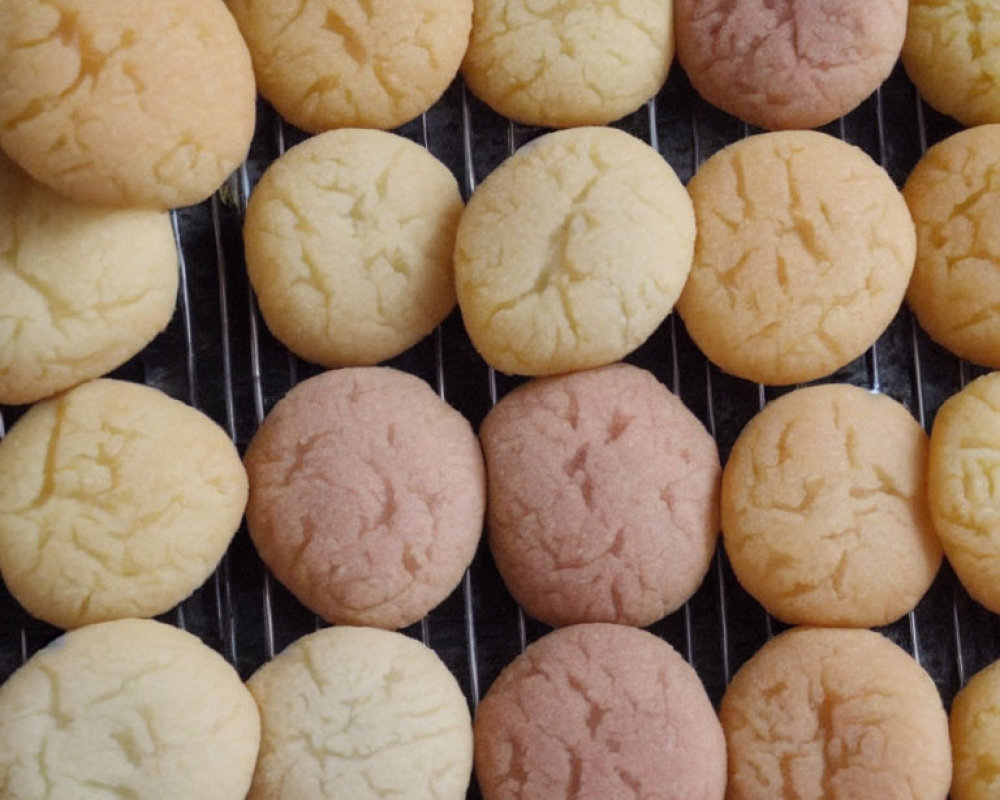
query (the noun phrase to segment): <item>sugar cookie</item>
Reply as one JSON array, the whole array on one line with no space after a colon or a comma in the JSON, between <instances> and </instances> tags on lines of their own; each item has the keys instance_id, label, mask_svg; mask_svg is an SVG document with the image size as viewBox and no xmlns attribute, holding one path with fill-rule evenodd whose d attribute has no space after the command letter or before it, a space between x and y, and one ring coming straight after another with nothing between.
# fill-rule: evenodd
<instances>
[{"instance_id":1,"label":"sugar cookie","mask_svg":"<svg viewBox=\"0 0 1000 800\"><path fill-rule=\"evenodd\" d=\"M696 90L711 103L749 123L768 129L815 128L846 114L872 94L889 75L899 56L906 30L907 0L675 0L678 58Z\"/></svg>"},{"instance_id":2,"label":"sugar cookie","mask_svg":"<svg viewBox=\"0 0 1000 800\"><path fill-rule=\"evenodd\" d=\"M128 619L91 625L64 635L34 655L0 689L0 785L4 799L19 800L44 797L53 800L105 800L110 797L167 800L243 800L251 781L260 738L260 720L254 701L233 668L192 635L156 621Z\"/></svg>"},{"instance_id":3,"label":"sugar cookie","mask_svg":"<svg viewBox=\"0 0 1000 800\"><path fill-rule=\"evenodd\" d=\"M455 306L455 294L452 261L456 230L463 205L454 175L425 149L404 138L381 131L350 129L327 132L294 147L270 166L250 197L244 228L247 269L267 325L274 335L295 353L308 360L329 367L374 364L401 353L432 331Z\"/></svg>"},{"instance_id":4,"label":"sugar cookie","mask_svg":"<svg viewBox=\"0 0 1000 800\"><path fill-rule=\"evenodd\" d=\"M744 429L734 445L724 471L722 498L722 526L726 550L739 582L773 615L791 624L870 627L888 624L914 608L932 583L943 556L930 520L925 489L928 437L914 418L896 401L855 386L828 384L796 390L768 404Z\"/></svg>"},{"instance_id":5,"label":"sugar cookie","mask_svg":"<svg viewBox=\"0 0 1000 800\"><path fill-rule=\"evenodd\" d=\"M168 324L175 306L178 282L177 253L169 217L163 212L143 210L114 210L82 205L65 199L34 181L0 154L0 404L27 404L110 371L137 353Z\"/></svg>"},{"instance_id":6,"label":"sugar cookie","mask_svg":"<svg viewBox=\"0 0 1000 800\"><path fill-rule=\"evenodd\" d=\"M192 593L214 570L240 523L247 495L247 479L235 448L224 431L204 414L147 386L101 378L33 406L0 442L0 571L10 592L35 616L65 629L126 616L151 616L165 612Z\"/></svg>"},{"instance_id":7,"label":"sugar cookie","mask_svg":"<svg viewBox=\"0 0 1000 800\"><path fill-rule=\"evenodd\" d=\"M490 546L499 570L512 594L530 615L553 626L584 622L614 622L645 627L679 607L700 586L713 555L718 531L718 490L721 471L715 441L686 406L651 374L632 365L616 364L589 371L532 381L504 397L483 422L480 434L487 463Z\"/></svg>"},{"instance_id":8,"label":"sugar cookie","mask_svg":"<svg viewBox=\"0 0 1000 800\"><path fill-rule=\"evenodd\" d=\"M828 375L863 353L884 331L900 307L914 264L915 236L907 206L889 176L861 150L825 134L808 130L755 135L722 149L703 164L688 187L694 202L698 234L692 271L677 306L693 340L711 361L727 372L752 381L777 385L804 382Z\"/></svg>"},{"instance_id":9,"label":"sugar cookie","mask_svg":"<svg viewBox=\"0 0 1000 800\"><path fill-rule=\"evenodd\" d=\"M605 798L655 797L664 800L722 800L725 790L725 744L719 722L696 673L669 644L644 631L626 626L597 623L558 629L533 643L501 673L480 703L475 720L475 769L484 800L547 800L564 797L594 800Z\"/></svg>"},{"instance_id":10,"label":"sugar cookie","mask_svg":"<svg viewBox=\"0 0 1000 800\"><path fill-rule=\"evenodd\" d=\"M385 367L343 369L318 375L296 386L273 408L247 449L245 459L251 486L247 517L250 534L263 560L299 600L329 622L400 628L420 619L454 590L475 553L482 528L485 505L485 474L480 446L468 422L415 376Z\"/></svg>"},{"instance_id":11,"label":"sugar cookie","mask_svg":"<svg viewBox=\"0 0 1000 800\"><path fill-rule=\"evenodd\" d=\"M720 713L728 747L729 781L726 800L773 800L878 798L886 800L946 800L951 776L951 758L946 715L934 682L915 660L885 637L868 630L797 627L772 639L737 672L723 698Z\"/></svg>"},{"instance_id":12,"label":"sugar cookie","mask_svg":"<svg viewBox=\"0 0 1000 800\"><path fill-rule=\"evenodd\" d=\"M951 791L951 800L994 800L1000 793L1000 662L996 662L976 674L953 699L950 716L950 728L954 769Z\"/></svg>"},{"instance_id":13,"label":"sugar cookie","mask_svg":"<svg viewBox=\"0 0 1000 800\"><path fill-rule=\"evenodd\" d=\"M472 733L468 706L456 680L432 650L401 634L378 629L341 627L323 629L300 639L250 677L247 685L260 707L262 727L261 751L248 800L379 800L390 795L415 800L465 800L472 764Z\"/></svg>"},{"instance_id":14,"label":"sugar cookie","mask_svg":"<svg viewBox=\"0 0 1000 800\"><path fill-rule=\"evenodd\" d=\"M476 0L471 37L461 72L470 89L500 114L529 125L564 127L605 124L636 110L659 90L665 81L674 53L672 0L633 0L627 3L595 3L582 0L536 3L525 0Z\"/></svg>"},{"instance_id":15,"label":"sugar cookie","mask_svg":"<svg viewBox=\"0 0 1000 800\"><path fill-rule=\"evenodd\" d=\"M472 17L473 0L411 0L405 3L377 0L361 3L344 3L333 0L271 0L265 4L250 0L226 0L249 46L260 92L284 118L303 129L314 133L340 127L395 128L422 114L439 99L456 75L468 43Z\"/></svg>"},{"instance_id":16,"label":"sugar cookie","mask_svg":"<svg viewBox=\"0 0 1000 800\"><path fill-rule=\"evenodd\" d=\"M37 179L72 199L108 205L166 208L195 204L210 195L245 157L253 133L256 95L250 55L223 0L8 0L0 6L0 148Z\"/></svg>"},{"instance_id":17,"label":"sugar cookie","mask_svg":"<svg viewBox=\"0 0 1000 800\"><path fill-rule=\"evenodd\" d=\"M580 128L548 134L523 147L478 186L459 223L455 256L457 294L465 325L475 347L487 362L504 372L531 375L555 374L613 363L642 344L670 312L690 270L694 241L694 219L689 198L670 166L653 148L623 132L608 128Z\"/></svg>"}]
</instances>

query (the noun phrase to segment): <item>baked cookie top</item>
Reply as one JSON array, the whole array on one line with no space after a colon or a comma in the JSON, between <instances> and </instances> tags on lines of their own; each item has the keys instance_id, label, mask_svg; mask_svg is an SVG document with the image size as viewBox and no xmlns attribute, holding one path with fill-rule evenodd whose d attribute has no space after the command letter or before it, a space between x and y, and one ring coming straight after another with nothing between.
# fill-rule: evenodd
<instances>
[{"instance_id":1,"label":"baked cookie top","mask_svg":"<svg viewBox=\"0 0 1000 800\"><path fill-rule=\"evenodd\" d=\"M951 791L951 800L992 800L1000 791L1000 773L995 767L1000 757L1000 674L1000 662L995 662L973 676L952 700L950 723L954 770Z\"/></svg>"}]
</instances>

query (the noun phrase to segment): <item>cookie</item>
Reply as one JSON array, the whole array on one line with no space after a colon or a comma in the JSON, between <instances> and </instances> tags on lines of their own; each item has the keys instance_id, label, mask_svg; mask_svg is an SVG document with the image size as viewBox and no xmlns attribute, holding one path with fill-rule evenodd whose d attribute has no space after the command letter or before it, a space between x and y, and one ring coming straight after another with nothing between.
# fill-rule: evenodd
<instances>
[{"instance_id":1,"label":"cookie","mask_svg":"<svg viewBox=\"0 0 1000 800\"><path fill-rule=\"evenodd\" d=\"M907 800L946 800L951 776L951 758L946 715L934 682L918 663L892 642L873 631L829 628L796 628L775 637L742 666L727 689L719 711L728 747L729 782L726 800L766 800L876 798Z\"/></svg>"},{"instance_id":2,"label":"cookie","mask_svg":"<svg viewBox=\"0 0 1000 800\"><path fill-rule=\"evenodd\" d=\"M476 349L488 363L504 372L534 375L558 374L616 362L643 343L670 312L690 270L695 231L690 199L669 164L653 148L623 132L607 128L580 128L548 134L520 149L482 182L471 198L459 224L455 255L457 296L465 326Z\"/></svg>"},{"instance_id":3,"label":"cookie","mask_svg":"<svg viewBox=\"0 0 1000 800\"><path fill-rule=\"evenodd\" d=\"M395 128L419 116L439 99L456 75L469 41L473 0L413 0L403 4L386 0L347 4L333 0L320 0L306 3L290 0L255 3L250 0L225 0L249 46L260 92L287 121L312 133L343 127Z\"/></svg>"},{"instance_id":4,"label":"cookie","mask_svg":"<svg viewBox=\"0 0 1000 800\"><path fill-rule=\"evenodd\" d=\"M243 800L251 781L260 738L260 720L253 699L232 667L193 635L155 621L130 619L96 624L68 633L35 654L0 689L0 783L5 799L48 798L52 800L101 800L111 797L169 800Z\"/></svg>"},{"instance_id":5,"label":"cookie","mask_svg":"<svg viewBox=\"0 0 1000 800\"><path fill-rule=\"evenodd\" d=\"M900 54L906 32L907 0L675 0L678 59L696 90L707 101L746 122L767 129L815 128L847 114L873 93L890 74Z\"/></svg>"},{"instance_id":6,"label":"cookie","mask_svg":"<svg viewBox=\"0 0 1000 800\"><path fill-rule=\"evenodd\" d=\"M484 800L550 800L561 796L587 800L632 797L656 797L665 800L722 800L725 790L725 745L719 722L696 673L669 644L644 631L626 626L599 623L561 628L537 640L503 670L480 703L475 720L475 770Z\"/></svg>"},{"instance_id":7,"label":"cookie","mask_svg":"<svg viewBox=\"0 0 1000 800\"><path fill-rule=\"evenodd\" d=\"M753 135L723 149L704 162L689 185L699 228L692 271L677 306L691 336L703 353L722 370L747 380L774 385L794 384L826 376L861 355L888 326L901 305L915 260L915 234L907 206L889 176L861 150L825 134L808 130Z\"/></svg>"},{"instance_id":8,"label":"cookie","mask_svg":"<svg viewBox=\"0 0 1000 800\"><path fill-rule=\"evenodd\" d=\"M0 147L33 177L72 199L106 205L164 209L197 203L210 195L245 157L254 129L256 93L249 53L223 0L10 0L0 6Z\"/></svg>"},{"instance_id":9,"label":"cookie","mask_svg":"<svg viewBox=\"0 0 1000 800\"><path fill-rule=\"evenodd\" d=\"M718 532L718 490L721 471L715 442L695 416L649 372L623 363L589 371L531 381L505 396L486 417L480 433L487 465L489 541L496 564L510 592L528 614L554 627L583 622L614 622L645 627L679 607L700 586L713 556Z\"/></svg>"},{"instance_id":10,"label":"cookie","mask_svg":"<svg viewBox=\"0 0 1000 800\"><path fill-rule=\"evenodd\" d=\"M98 208L69 201L36 182L0 154L0 404L21 404L33 402L115 369L138 352L169 323L175 306L178 282L177 252L169 216L163 212Z\"/></svg>"},{"instance_id":11,"label":"cookie","mask_svg":"<svg viewBox=\"0 0 1000 800\"><path fill-rule=\"evenodd\" d=\"M1000 486L996 478L1000 469L1000 373L991 373L972 382L942 405L935 418L931 434L928 465L928 498L932 520L949 562L965 588L973 598L995 613L1000 613Z\"/></svg>"},{"instance_id":12,"label":"cookie","mask_svg":"<svg viewBox=\"0 0 1000 800\"><path fill-rule=\"evenodd\" d=\"M204 414L147 386L101 378L39 403L18 420L0 444L0 572L11 594L33 615L63 629L116 618L154 616L170 609L198 588L215 569L240 523L247 495L247 479L235 448L224 431Z\"/></svg>"},{"instance_id":13,"label":"cookie","mask_svg":"<svg viewBox=\"0 0 1000 800\"><path fill-rule=\"evenodd\" d=\"M634 111L658 92L665 81L674 53L672 0L636 0L627 4L597 4L583 0L565 0L539 4L498 0L476 0L470 42L462 67L462 76L472 92L500 114L524 124L560 128L608 123Z\"/></svg>"},{"instance_id":14,"label":"cookie","mask_svg":"<svg viewBox=\"0 0 1000 800\"><path fill-rule=\"evenodd\" d=\"M272 409L244 455L251 486L247 514L248 529L260 555L277 577L300 601L329 622L399 629L420 619L455 588L476 552L485 510L485 474L480 446L468 422L415 376L385 367L343 369L318 375L296 386Z\"/></svg>"},{"instance_id":15,"label":"cookie","mask_svg":"<svg viewBox=\"0 0 1000 800\"><path fill-rule=\"evenodd\" d=\"M950 729L953 757L952 800L991 800L1000 794L1000 695L1000 662L995 662L971 678L970 682L953 698L950 716Z\"/></svg>"},{"instance_id":16,"label":"cookie","mask_svg":"<svg viewBox=\"0 0 1000 800\"><path fill-rule=\"evenodd\" d=\"M390 795L418 800L464 800L472 766L472 733L468 707L457 682L433 651L413 639L394 632L347 626L323 629L300 639L250 677L247 685L259 706L262 725L261 751L248 800L379 800Z\"/></svg>"},{"instance_id":17,"label":"cookie","mask_svg":"<svg viewBox=\"0 0 1000 800\"><path fill-rule=\"evenodd\" d=\"M893 399L850 385L828 384L795 390L768 404L743 430L734 445L725 468L722 486L722 525L725 548L738 580L771 614L791 624L867 627L889 624L914 608L933 582L943 556L929 516L926 493L927 435L906 409Z\"/></svg>"},{"instance_id":18,"label":"cookie","mask_svg":"<svg viewBox=\"0 0 1000 800\"><path fill-rule=\"evenodd\" d=\"M913 170L903 190L917 229L917 261L907 294L907 302L930 337L965 360L1000 369L1000 187L994 167L1000 159L1000 125L993 124L962 131L930 148Z\"/></svg>"},{"instance_id":19,"label":"cookie","mask_svg":"<svg viewBox=\"0 0 1000 800\"><path fill-rule=\"evenodd\" d=\"M925 101L939 111L952 116L966 126L1000 122L1000 64L994 55L1000 44L1000 8L991 0L910 0L906 38L902 51L902 61L908 75Z\"/></svg>"},{"instance_id":20,"label":"cookie","mask_svg":"<svg viewBox=\"0 0 1000 800\"><path fill-rule=\"evenodd\" d=\"M300 357L325 366L370 365L400 354L432 331L456 305L452 261L456 230L463 206L455 178L446 167L423 148L402 137L379 131L348 129L320 134L289 150L269 167L250 197L244 227L247 270L266 323L274 335Z\"/></svg>"}]
</instances>

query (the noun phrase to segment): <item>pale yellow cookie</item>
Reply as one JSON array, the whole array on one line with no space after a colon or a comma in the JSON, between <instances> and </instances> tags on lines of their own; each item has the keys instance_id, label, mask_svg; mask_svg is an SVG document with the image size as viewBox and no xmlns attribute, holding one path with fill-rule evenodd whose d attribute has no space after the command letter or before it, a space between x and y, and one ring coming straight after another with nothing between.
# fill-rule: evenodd
<instances>
[{"instance_id":1,"label":"pale yellow cookie","mask_svg":"<svg viewBox=\"0 0 1000 800\"><path fill-rule=\"evenodd\" d=\"M382 131L347 129L323 133L289 150L268 169L250 197L244 228L247 268L265 320L272 333L297 355L327 367L374 364L401 353L431 332L455 306L452 258L456 230L463 206L455 178L447 168L423 148L405 138Z\"/></svg>"},{"instance_id":2,"label":"pale yellow cookie","mask_svg":"<svg viewBox=\"0 0 1000 800\"><path fill-rule=\"evenodd\" d=\"M677 306L693 340L709 359L725 371L747 380L776 385L799 383L825 376L862 354L888 326L901 304L914 264L915 234L907 207L888 174L861 150L826 134L812 131L789 131L752 136L728 146L705 161L689 184L698 226L693 269Z\"/></svg>"},{"instance_id":3,"label":"pale yellow cookie","mask_svg":"<svg viewBox=\"0 0 1000 800\"><path fill-rule=\"evenodd\" d=\"M579 128L548 134L522 148L487 177L472 196L459 224L455 255L456 290L465 326L477 350L489 364L505 372L529 375L557 374L616 362L643 343L671 311L690 269L694 242L694 218L689 197L668 163L651 147L624 132L609 128Z\"/></svg>"},{"instance_id":4,"label":"pale yellow cookie","mask_svg":"<svg viewBox=\"0 0 1000 800\"><path fill-rule=\"evenodd\" d=\"M529 125L563 127L604 124L634 111L657 92L664 83L674 54L672 0L630 0L614 3L595 3L590 0L557 0L546 2L527 0L476 0L471 39L461 73L472 91L500 114Z\"/></svg>"},{"instance_id":5,"label":"pale yellow cookie","mask_svg":"<svg viewBox=\"0 0 1000 800\"><path fill-rule=\"evenodd\" d=\"M245 157L254 130L256 93L250 56L233 19L221 0L6 0L0 4L0 148L37 179L73 199L108 205L166 208L195 204L210 195Z\"/></svg>"},{"instance_id":6,"label":"pale yellow cookie","mask_svg":"<svg viewBox=\"0 0 1000 800\"><path fill-rule=\"evenodd\" d=\"M233 668L218 654L189 633L155 621L130 619L91 625L58 638L36 654L0 688L0 795L7 800L106 800L110 798L162 800L243 800L250 783L260 740L260 720L254 701Z\"/></svg>"},{"instance_id":7,"label":"pale yellow cookie","mask_svg":"<svg viewBox=\"0 0 1000 800\"><path fill-rule=\"evenodd\" d=\"M11 594L35 616L61 628L69 628L120 617L151 616L165 612L192 593L215 568L240 523L247 496L247 478L235 448L224 431L204 414L148 386L101 378L37 404L18 420L0 444L0 572Z\"/></svg>"},{"instance_id":8,"label":"pale yellow cookie","mask_svg":"<svg viewBox=\"0 0 1000 800\"><path fill-rule=\"evenodd\" d=\"M140 350L168 324L175 306L178 281L177 252L169 217L164 211L103 209L67 200L30 178L0 153L0 403L23 405L113 370Z\"/></svg>"},{"instance_id":9,"label":"pale yellow cookie","mask_svg":"<svg viewBox=\"0 0 1000 800\"><path fill-rule=\"evenodd\" d=\"M902 60L907 73L925 100L936 109L955 118L967 126L1000 122L1000 6L993 0L910 0L906 39L902 51Z\"/></svg>"},{"instance_id":10,"label":"pale yellow cookie","mask_svg":"<svg viewBox=\"0 0 1000 800\"><path fill-rule=\"evenodd\" d=\"M935 418L930 440L928 471L928 497L933 522L949 562L971 596L995 613L1000 613L1000 373L991 373L972 382L942 405Z\"/></svg>"},{"instance_id":11,"label":"pale yellow cookie","mask_svg":"<svg viewBox=\"0 0 1000 800\"><path fill-rule=\"evenodd\" d=\"M734 445L724 471L722 495L722 526L726 550L739 582L773 615L791 624L869 627L888 624L914 608L932 583L943 556L928 513L925 486L928 436L906 409L891 398L845 384L828 384L796 390L768 404L744 429Z\"/></svg>"},{"instance_id":12,"label":"pale yellow cookie","mask_svg":"<svg viewBox=\"0 0 1000 800\"><path fill-rule=\"evenodd\" d=\"M1000 660L976 674L953 699L950 716L950 728L954 769L951 791L951 800L995 800L1000 794Z\"/></svg>"},{"instance_id":13,"label":"pale yellow cookie","mask_svg":"<svg viewBox=\"0 0 1000 800\"><path fill-rule=\"evenodd\" d=\"M473 0L369 0L361 3L336 0L226 0L249 46L260 92L283 117L304 130L316 132L343 127L395 128L420 115L439 99L456 75L467 46L472 18Z\"/></svg>"},{"instance_id":14,"label":"pale yellow cookie","mask_svg":"<svg viewBox=\"0 0 1000 800\"><path fill-rule=\"evenodd\" d=\"M906 299L921 325L934 340L966 360L1000 369L1000 173L996 170L1000 159L1000 125L993 123L960 132L930 148L911 173L903 191L917 230L917 260Z\"/></svg>"}]
</instances>

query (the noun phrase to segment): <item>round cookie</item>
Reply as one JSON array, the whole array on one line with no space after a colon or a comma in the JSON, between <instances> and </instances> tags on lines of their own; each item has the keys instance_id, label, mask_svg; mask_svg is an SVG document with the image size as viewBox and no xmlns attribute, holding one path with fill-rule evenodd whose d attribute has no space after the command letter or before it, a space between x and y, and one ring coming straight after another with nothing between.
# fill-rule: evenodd
<instances>
[{"instance_id":1,"label":"round cookie","mask_svg":"<svg viewBox=\"0 0 1000 800\"><path fill-rule=\"evenodd\" d=\"M913 170L903 190L917 230L917 262L907 293L907 302L930 337L964 359L1000 369L1000 183L997 179L996 165L1000 159L1000 125L993 124L962 131L930 148Z\"/></svg>"},{"instance_id":2,"label":"round cookie","mask_svg":"<svg viewBox=\"0 0 1000 800\"><path fill-rule=\"evenodd\" d=\"M957 693L952 702L950 717L950 729L954 768L951 790L951 800L993 800L1000 792L1000 662L995 662L975 675L963 689Z\"/></svg>"},{"instance_id":3,"label":"round cookie","mask_svg":"<svg viewBox=\"0 0 1000 800\"><path fill-rule=\"evenodd\" d=\"M204 414L147 386L101 378L33 406L0 441L0 572L11 594L34 616L65 629L116 618L153 616L169 610L199 587L215 568L240 524L247 494L247 479L235 448L224 431Z\"/></svg>"},{"instance_id":4,"label":"round cookie","mask_svg":"<svg viewBox=\"0 0 1000 800\"><path fill-rule=\"evenodd\" d=\"M427 800L464 800L472 766L472 735L468 705L454 677L431 649L401 634L368 628L338 627L323 629L300 639L250 677L247 685L259 705L262 726L261 751L248 800L379 800L388 796Z\"/></svg>"},{"instance_id":5,"label":"round cookie","mask_svg":"<svg viewBox=\"0 0 1000 800\"><path fill-rule=\"evenodd\" d=\"M992 0L910 0L906 38L902 51L902 61L908 75L925 101L939 111L952 116L966 126L1000 122L1000 61L996 56L1000 43L1000 7Z\"/></svg>"},{"instance_id":6,"label":"round cookie","mask_svg":"<svg viewBox=\"0 0 1000 800\"><path fill-rule=\"evenodd\" d=\"M598 623L562 628L537 640L503 670L480 703L475 720L475 770L484 800L550 800L561 796L585 800L632 797L655 797L664 800L722 800L725 790L725 744L719 722L696 673L669 644L647 632L626 626Z\"/></svg>"},{"instance_id":7,"label":"round cookie","mask_svg":"<svg viewBox=\"0 0 1000 800\"><path fill-rule=\"evenodd\" d=\"M226 0L250 48L259 91L287 121L312 133L342 127L395 128L422 114L439 99L457 74L468 43L472 19L473 0L411 0L405 3L382 0L347 4L333 0L280 0L263 3L247 0Z\"/></svg>"},{"instance_id":8,"label":"round cookie","mask_svg":"<svg viewBox=\"0 0 1000 800\"><path fill-rule=\"evenodd\" d=\"M995 613L1000 613L1000 447L1000 373L991 373L972 382L940 406L931 432L928 465L928 495L931 517L947 558L963 585L972 597Z\"/></svg>"},{"instance_id":9,"label":"round cookie","mask_svg":"<svg viewBox=\"0 0 1000 800\"><path fill-rule=\"evenodd\" d=\"M473 194L459 224L455 255L457 295L465 326L476 349L489 364L507 373L546 375L579 370L615 362L642 344L670 312L690 270L695 231L690 199L669 164L651 147L624 132L608 128L580 128L548 134L525 146L489 175Z\"/></svg>"},{"instance_id":10,"label":"round cookie","mask_svg":"<svg viewBox=\"0 0 1000 800\"><path fill-rule=\"evenodd\" d=\"M887 800L946 800L951 776L951 758L946 715L934 682L915 660L889 640L869 630L796 628L775 637L742 666L728 687L719 712L727 742L729 778L726 800L770 800L883 798Z\"/></svg>"},{"instance_id":11,"label":"round cookie","mask_svg":"<svg viewBox=\"0 0 1000 800\"><path fill-rule=\"evenodd\" d=\"M188 633L155 621L129 619L92 625L64 635L30 658L0 689L0 783L5 799L47 798L51 800L105 800L110 797L168 800L244 800L252 776L260 738L260 720L254 701L233 668L221 656Z\"/></svg>"},{"instance_id":12,"label":"round cookie","mask_svg":"<svg viewBox=\"0 0 1000 800\"><path fill-rule=\"evenodd\" d=\"M815 128L847 114L873 93L890 74L900 54L906 32L907 0L675 0L678 58L696 90L709 102L745 121L767 129Z\"/></svg>"},{"instance_id":13,"label":"round cookie","mask_svg":"<svg viewBox=\"0 0 1000 800\"><path fill-rule=\"evenodd\" d=\"M608 123L638 109L662 87L674 55L672 0L635 0L627 4L603 4L579 0L539 3L522 0L476 0L470 42L462 67L462 75L471 90L498 113L524 124L559 128Z\"/></svg>"},{"instance_id":14,"label":"round cookie","mask_svg":"<svg viewBox=\"0 0 1000 800\"><path fill-rule=\"evenodd\" d=\"M270 166L250 197L244 227L247 270L266 323L274 335L299 356L327 367L374 364L399 354L431 332L456 305L452 261L456 230L463 206L455 178L446 167L423 148L405 138L381 131L350 129L323 133L293 148Z\"/></svg>"},{"instance_id":15,"label":"round cookie","mask_svg":"<svg viewBox=\"0 0 1000 800\"><path fill-rule=\"evenodd\" d=\"M261 556L277 577L300 601L329 622L399 628L419 620L454 589L475 554L482 528L485 505L485 472L479 444L468 422L415 376L385 367L343 369L318 375L296 386L272 409L244 455L251 486L247 514L248 530Z\"/></svg>"},{"instance_id":16,"label":"round cookie","mask_svg":"<svg viewBox=\"0 0 1000 800\"><path fill-rule=\"evenodd\" d=\"M142 349L169 322L175 306L178 282L177 250L168 214L145 210L116 210L87 206L67 200L31 179L0 153L0 404L30 403L115 369Z\"/></svg>"},{"instance_id":17,"label":"round cookie","mask_svg":"<svg viewBox=\"0 0 1000 800\"><path fill-rule=\"evenodd\" d=\"M503 398L484 420L480 434L487 463L489 536L492 554L509 590L527 613L552 626L584 622L610 622L647 626L679 607L700 585L711 561L718 532L718 490L721 471L715 441L686 406L649 372L624 363L589 371L528 382Z\"/></svg>"},{"instance_id":18,"label":"round cookie","mask_svg":"<svg viewBox=\"0 0 1000 800\"><path fill-rule=\"evenodd\" d=\"M812 131L788 131L751 136L725 148L706 160L689 184L698 226L693 271L676 306L693 340L710 360L727 372L752 381L776 385L804 382L825 376L862 354L884 331L900 307L914 264L915 234L907 206L889 176L862 151L828 135Z\"/></svg>"},{"instance_id":19,"label":"round cookie","mask_svg":"<svg viewBox=\"0 0 1000 800\"><path fill-rule=\"evenodd\" d=\"M37 179L72 199L106 205L169 208L193 204L209 196L245 157L254 129L256 92L249 52L222 0L8 0L0 6L0 148Z\"/></svg>"},{"instance_id":20,"label":"round cookie","mask_svg":"<svg viewBox=\"0 0 1000 800\"><path fill-rule=\"evenodd\" d=\"M734 445L725 468L722 485L722 525L725 548L738 580L771 614L790 624L869 627L888 624L913 609L929 588L939 568L943 556L928 513L926 493L927 435L907 409L891 398L855 386L828 384L796 390L768 404L744 429Z\"/></svg>"}]
</instances>

